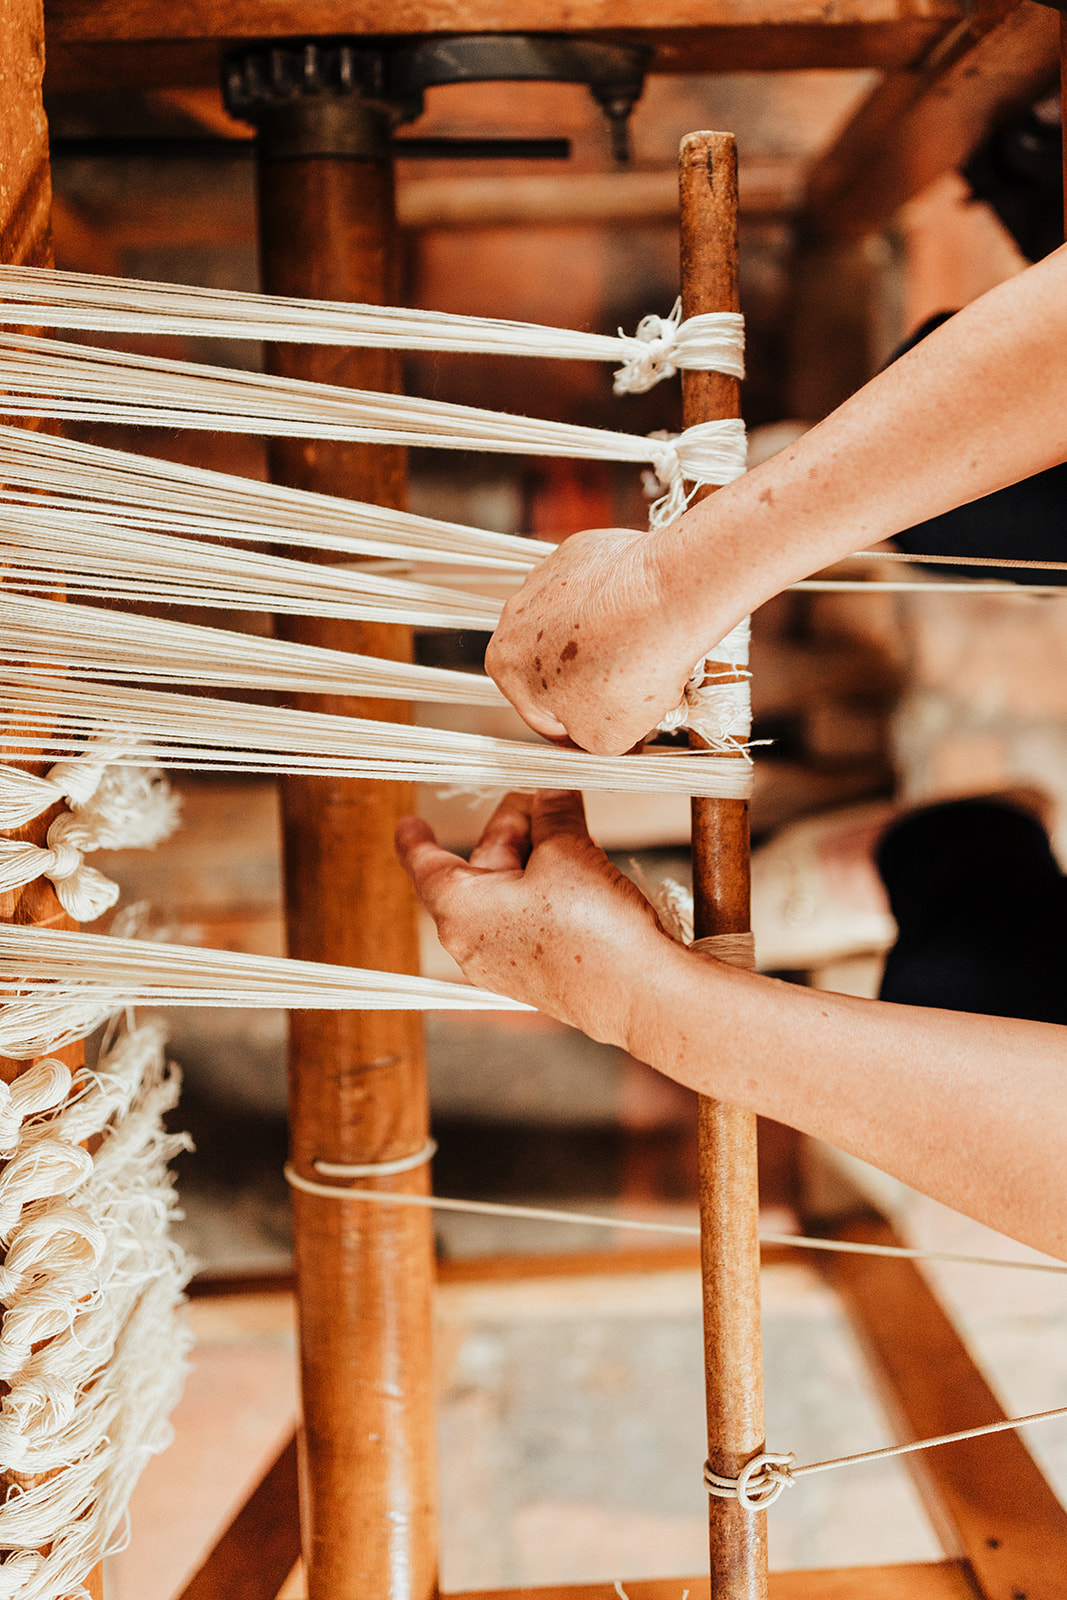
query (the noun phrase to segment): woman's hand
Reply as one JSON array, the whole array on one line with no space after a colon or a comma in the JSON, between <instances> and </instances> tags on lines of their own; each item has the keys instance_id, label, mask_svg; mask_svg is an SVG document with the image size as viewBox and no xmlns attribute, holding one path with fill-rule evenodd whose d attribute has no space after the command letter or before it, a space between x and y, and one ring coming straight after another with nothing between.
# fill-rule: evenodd
<instances>
[{"instance_id":1,"label":"woman's hand","mask_svg":"<svg viewBox=\"0 0 1067 1600\"><path fill-rule=\"evenodd\" d=\"M589 838L580 794L548 791L533 795L509 793L497 807L468 863L439 847L429 826L417 818L404 818L397 830L397 853L437 926L440 940L473 983L526 1002L602 1041L628 1047L634 1004L655 985L664 965L685 951L666 935L648 901Z\"/></svg>"},{"instance_id":2,"label":"woman's hand","mask_svg":"<svg viewBox=\"0 0 1067 1600\"><path fill-rule=\"evenodd\" d=\"M519 592L508 601L486 654L486 668L527 723L548 738L570 737L578 746L598 754L621 754L640 742L682 699L686 681L712 637L697 642L682 622L677 600L666 596L660 574L660 540L653 534L611 528L573 534L532 572Z\"/></svg>"}]
</instances>

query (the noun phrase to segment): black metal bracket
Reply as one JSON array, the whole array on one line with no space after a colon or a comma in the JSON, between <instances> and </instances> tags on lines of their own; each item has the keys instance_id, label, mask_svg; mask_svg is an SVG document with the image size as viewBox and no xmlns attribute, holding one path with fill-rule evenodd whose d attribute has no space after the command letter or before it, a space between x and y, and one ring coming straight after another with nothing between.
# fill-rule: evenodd
<instances>
[{"instance_id":1,"label":"black metal bracket","mask_svg":"<svg viewBox=\"0 0 1067 1600\"><path fill-rule=\"evenodd\" d=\"M420 115L427 88L465 82L526 81L566 82L586 85L609 121L614 158L621 163L629 160L629 117L643 88L645 70L652 51L646 46L607 43L548 34L493 34L368 41L360 38L314 38L254 43L226 56L223 66L223 95L232 115L257 124L264 116L320 96L352 97L376 108L393 128ZM508 142L488 141L479 143L486 154L515 153ZM433 154L447 155L449 141L433 141Z\"/></svg>"},{"instance_id":2,"label":"black metal bracket","mask_svg":"<svg viewBox=\"0 0 1067 1600\"><path fill-rule=\"evenodd\" d=\"M184 161L250 161L256 153L256 138L211 136L60 136L50 139L51 159L96 159ZM569 139L393 138L391 148L395 159L484 159L565 160L571 155Z\"/></svg>"}]
</instances>

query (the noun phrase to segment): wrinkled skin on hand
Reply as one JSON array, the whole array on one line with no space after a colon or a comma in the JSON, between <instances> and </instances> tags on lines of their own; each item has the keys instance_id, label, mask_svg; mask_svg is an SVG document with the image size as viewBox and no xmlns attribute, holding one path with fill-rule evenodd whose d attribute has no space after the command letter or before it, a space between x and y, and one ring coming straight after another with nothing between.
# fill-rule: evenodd
<instances>
[{"instance_id":1,"label":"wrinkled skin on hand","mask_svg":"<svg viewBox=\"0 0 1067 1600\"><path fill-rule=\"evenodd\" d=\"M397 854L436 924L441 941L471 982L526 1002L598 1040L627 1047L636 985L654 984L663 965L685 951L665 933L652 907L633 883L618 871L590 838L579 793L543 791L535 795L511 793L498 805L468 863L440 847L427 823L409 816L397 828Z\"/></svg>"},{"instance_id":2,"label":"wrinkled skin on hand","mask_svg":"<svg viewBox=\"0 0 1067 1600\"><path fill-rule=\"evenodd\" d=\"M589 530L570 537L529 575L521 590L507 602L486 654L486 669L528 724L549 739L567 735L580 747L598 754L621 754L635 747L682 698L687 679L709 640L695 646L676 625L677 605L667 602L657 573L655 536L628 529Z\"/></svg>"}]
</instances>

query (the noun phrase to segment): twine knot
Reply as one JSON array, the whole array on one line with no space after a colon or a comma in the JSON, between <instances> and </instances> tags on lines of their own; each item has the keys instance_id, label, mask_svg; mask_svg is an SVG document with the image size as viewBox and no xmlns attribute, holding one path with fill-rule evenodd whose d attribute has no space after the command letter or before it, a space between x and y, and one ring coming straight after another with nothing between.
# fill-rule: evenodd
<instances>
[{"instance_id":1,"label":"twine knot","mask_svg":"<svg viewBox=\"0 0 1067 1600\"><path fill-rule=\"evenodd\" d=\"M739 419L722 419L693 426L676 435L658 433L649 436L649 455L659 487L665 492L650 507L649 519L650 529L667 526L683 514L697 489L704 485L724 485L743 475L748 464L744 423ZM693 485L686 490L686 479Z\"/></svg>"},{"instance_id":2,"label":"twine knot","mask_svg":"<svg viewBox=\"0 0 1067 1600\"><path fill-rule=\"evenodd\" d=\"M49 839L48 850L41 854L50 854L52 858L51 863L42 869L56 886L63 881L74 877L83 866L83 852L68 841Z\"/></svg>"},{"instance_id":3,"label":"twine knot","mask_svg":"<svg viewBox=\"0 0 1067 1600\"><path fill-rule=\"evenodd\" d=\"M669 315L665 318L653 313L642 317L631 340L618 328L618 335L629 347L624 365L614 373L614 393L618 395L644 393L663 379L673 376L677 369L671 357L676 347L678 331L681 320L681 301L679 297Z\"/></svg>"},{"instance_id":4,"label":"twine knot","mask_svg":"<svg viewBox=\"0 0 1067 1600\"><path fill-rule=\"evenodd\" d=\"M762 1452L750 1459L736 1478L721 1475L713 1471L709 1463L705 1463L703 1477L708 1495L726 1499L736 1498L745 1509L751 1511L765 1510L775 1503L785 1488L794 1486L796 1480L793 1474L795 1455L791 1453Z\"/></svg>"}]
</instances>

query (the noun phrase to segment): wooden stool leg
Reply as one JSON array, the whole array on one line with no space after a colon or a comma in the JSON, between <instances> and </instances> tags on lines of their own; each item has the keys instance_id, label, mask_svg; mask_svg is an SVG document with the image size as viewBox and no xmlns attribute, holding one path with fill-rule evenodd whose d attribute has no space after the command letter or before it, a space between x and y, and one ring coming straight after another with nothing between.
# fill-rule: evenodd
<instances>
[{"instance_id":1,"label":"wooden stool leg","mask_svg":"<svg viewBox=\"0 0 1067 1600\"><path fill-rule=\"evenodd\" d=\"M432 1227L428 1213L405 1208L382 1209L294 1192L304 1417L303 1518L309 1600L424 1600L436 1593L435 1476L431 1345ZM322 94L272 112L260 122L259 195L263 282L268 292L396 304L393 174L381 114L357 97ZM289 953L296 958L417 972L414 897L392 854L395 822L415 807L410 785L292 778L282 790ZM359 1165L413 1154L426 1144L428 1119L421 1025L416 1013L295 1013L290 1018L291 1157L300 1174L313 1179L315 1159ZM394 505L404 500L404 452L365 445L281 440L271 450L271 476L290 485ZM272 347L272 371L384 391L399 388L399 366L392 352ZM410 660L409 629L285 617L277 631L294 640ZM379 701L302 697L309 709L407 720L406 708ZM428 1168L373 1183L408 1191L428 1188Z\"/></svg>"},{"instance_id":2,"label":"wooden stool leg","mask_svg":"<svg viewBox=\"0 0 1067 1600\"><path fill-rule=\"evenodd\" d=\"M764 1444L759 1282L758 1195L755 1115L702 1097L700 1107L701 1223L709 1459L714 1472L733 1477ZM731 135L701 132L685 138L680 152L682 316L738 310L737 165L735 141ZM749 826L747 801L693 801L693 856L695 935L699 937L749 930ZM710 1556L712 1593L716 1600L763 1600L767 1592L766 1515L743 1509L736 1500L710 1500ZM683 417L685 426L739 415L738 380L711 373L683 374Z\"/></svg>"}]
</instances>

